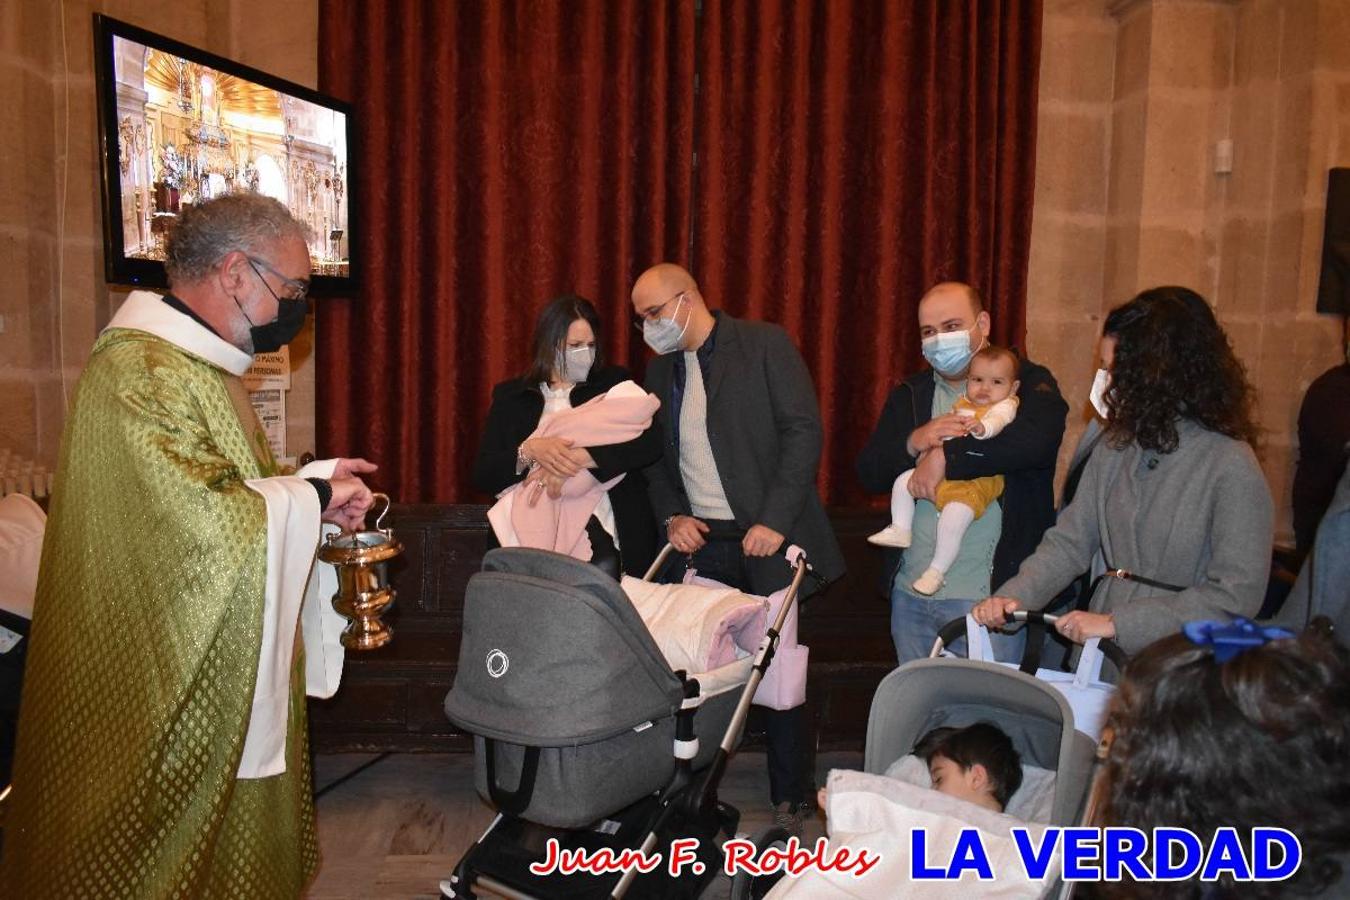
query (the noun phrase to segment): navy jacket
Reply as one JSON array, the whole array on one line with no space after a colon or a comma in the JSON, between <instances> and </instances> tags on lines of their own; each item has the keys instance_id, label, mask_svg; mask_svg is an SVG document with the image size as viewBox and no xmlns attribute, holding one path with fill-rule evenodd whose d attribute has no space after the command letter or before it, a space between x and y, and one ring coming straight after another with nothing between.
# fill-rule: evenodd
<instances>
[{"instance_id":1,"label":"navy jacket","mask_svg":"<svg viewBox=\"0 0 1350 900\"><path fill-rule=\"evenodd\" d=\"M995 587L1013 576L1055 520L1053 479L1068 408L1051 373L1044 367L1023 359L1021 366L1018 415L998 436L987 440L961 438L944 442L947 479L962 480L1004 474L1002 533L994 555L991 583ZM889 394L877 424L855 465L862 485L870 493L889 493L896 477L917 463L906 449L911 432L930 421L935 388L932 371L927 369L905 380ZM887 578L882 590L887 593L901 560L900 551L888 551Z\"/></svg>"},{"instance_id":2,"label":"navy jacket","mask_svg":"<svg viewBox=\"0 0 1350 900\"><path fill-rule=\"evenodd\" d=\"M738 528L762 524L782 534L805 550L816 574L826 583L843 575L845 562L815 484L824 436L814 386L803 359L787 333L777 325L737 319L719 311L714 345L706 355L707 429L714 460ZM653 358L647 367L646 388L663 401L655 419L663 440L663 457L647 470L652 506L658 522L677 514L691 513L679 466L676 369L683 356L674 353ZM774 570L779 577L788 571L785 565ZM758 563L751 561L752 579ZM761 583L773 580L766 573Z\"/></svg>"}]
</instances>

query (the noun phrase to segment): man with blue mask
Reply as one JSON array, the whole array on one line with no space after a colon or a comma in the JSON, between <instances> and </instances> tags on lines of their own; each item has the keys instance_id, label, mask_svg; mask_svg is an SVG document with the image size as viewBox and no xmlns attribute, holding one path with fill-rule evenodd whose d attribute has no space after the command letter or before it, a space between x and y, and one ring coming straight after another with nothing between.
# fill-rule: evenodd
<instances>
[{"instance_id":1,"label":"man with blue mask","mask_svg":"<svg viewBox=\"0 0 1350 900\"><path fill-rule=\"evenodd\" d=\"M910 489L918 503L908 551L887 550L884 591L890 595L892 636L900 663L927 656L941 625L964 614L986 595L983 588L1012 576L1054 520L1053 478L1067 409L1054 378L1046 368L1022 359L1017 419L994 438L979 441L967 436L970 420L951 413L954 402L963 393L971 358L989 340L990 317L977 290L960 282L943 282L930 289L919 302L918 316L923 355L931 367L905 380L888 395L879 420L856 464L862 485L871 493L888 492L899 473L913 467ZM935 490L943 479L964 480L995 475L1005 476L1005 493L969 529L943 586L932 597L917 595L908 589L931 558L936 538ZM1019 652L1021 637L995 636L994 647L1000 658L1011 658Z\"/></svg>"},{"instance_id":2,"label":"man with blue mask","mask_svg":"<svg viewBox=\"0 0 1350 900\"><path fill-rule=\"evenodd\" d=\"M723 312L710 312L692 275L677 265L663 262L641 274L631 293L638 327L657 356L647 366L646 388L662 401L655 419L663 437L663 458L646 471L654 511L667 539L683 557L666 577L678 581L687 566L712 579L757 595L768 595L788 585L792 572L777 550L785 542L803 547L815 572L827 583L843 575L843 557L815 486L824 435L813 383L802 357L784 330L776 325L736 319ZM777 824L800 834L802 806L815 797L801 748L805 716L801 708L766 712L770 790Z\"/></svg>"}]
</instances>

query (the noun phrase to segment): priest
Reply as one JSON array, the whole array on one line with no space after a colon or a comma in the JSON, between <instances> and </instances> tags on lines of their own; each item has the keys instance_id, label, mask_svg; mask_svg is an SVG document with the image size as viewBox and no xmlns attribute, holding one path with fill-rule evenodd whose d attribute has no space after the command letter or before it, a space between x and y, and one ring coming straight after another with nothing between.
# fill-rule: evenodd
<instances>
[{"instance_id":1,"label":"priest","mask_svg":"<svg viewBox=\"0 0 1350 900\"><path fill-rule=\"evenodd\" d=\"M303 226L275 199L234 193L185 212L166 245L170 295L133 291L99 338L77 387L66 424L41 565L22 703L12 796L6 802L0 896L34 898L108 897L297 898L318 864L306 733L305 694L331 695L340 672L339 629L318 582L332 571L313 562L324 521L349 530L360 526L373 498L361 477L376 468L363 460L328 460L282 475L240 379L257 352L274 351L293 339L306 318L310 265Z\"/></svg>"}]
</instances>

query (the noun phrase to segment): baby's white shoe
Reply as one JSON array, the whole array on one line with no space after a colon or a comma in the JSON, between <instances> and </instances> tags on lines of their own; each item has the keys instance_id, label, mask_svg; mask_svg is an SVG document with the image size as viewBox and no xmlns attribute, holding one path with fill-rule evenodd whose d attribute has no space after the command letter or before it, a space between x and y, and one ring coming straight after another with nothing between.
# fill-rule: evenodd
<instances>
[{"instance_id":1,"label":"baby's white shoe","mask_svg":"<svg viewBox=\"0 0 1350 900\"><path fill-rule=\"evenodd\" d=\"M912 583L912 588L916 593L926 596L930 596L936 593L943 585L945 581L944 573L931 567Z\"/></svg>"},{"instance_id":2,"label":"baby's white shoe","mask_svg":"<svg viewBox=\"0 0 1350 900\"><path fill-rule=\"evenodd\" d=\"M874 545L901 548L908 548L911 543L911 532L907 529L903 529L891 525L869 536L866 540Z\"/></svg>"}]
</instances>

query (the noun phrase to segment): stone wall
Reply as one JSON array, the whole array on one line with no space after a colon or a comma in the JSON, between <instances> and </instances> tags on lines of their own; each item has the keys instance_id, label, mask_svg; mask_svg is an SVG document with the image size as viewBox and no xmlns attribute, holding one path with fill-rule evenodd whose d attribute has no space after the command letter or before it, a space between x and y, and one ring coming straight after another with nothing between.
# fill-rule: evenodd
<instances>
[{"instance_id":1,"label":"stone wall","mask_svg":"<svg viewBox=\"0 0 1350 900\"><path fill-rule=\"evenodd\" d=\"M1290 536L1289 492L1296 451L1295 421L1302 394L1313 378L1342 359L1341 322L1314 312L1320 260L1327 168L1350 165L1350 13L1344 0L1046 0L1041 89L1041 110L1028 311L1028 350L1053 367L1074 407L1066 457L1083 423L1095 338L1103 312L1143 288L1172 282L1196 288L1212 302L1258 390L1258 414L1265 434L1259 451L1277 506L1277 535ZM1222 141L1231 141L1231 172L1218 171Z\"/></svg>"},{"instance_id":2,"label":"stone wall","mask_svg":"<svg viewBox=\"0 0 1350 900\"><path fill-rule=\"evenodd\" d=\"M0 269L7 277L0 303L0 446L49 468L55 464L65 409L95 338L126 293L104 283L98 129L93 68L92 15L100 12L311 87L317 83L318 0L290 0L282 5L260 0L65 0L10 0L0 4L0 205ZM297 368L289 404L288 446L294 453L314 446L312 358L303 351L295 353Z\"/></svg>"}]
</instances>

